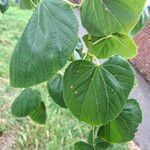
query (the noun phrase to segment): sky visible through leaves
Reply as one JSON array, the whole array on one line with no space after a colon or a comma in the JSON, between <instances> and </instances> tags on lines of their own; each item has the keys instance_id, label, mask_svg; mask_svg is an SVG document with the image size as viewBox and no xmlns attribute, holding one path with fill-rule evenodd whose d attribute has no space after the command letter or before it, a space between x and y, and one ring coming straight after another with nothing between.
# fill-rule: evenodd
<instances>
[{"instance_id":1,"label":"sky visible through leaves","mask_svg":"<svg viewBox=\"0 0 150 150\"><path fill-rule=\"evenodd\" d=\"M149 5L150 7L150 0L147 0L147 5Z\"/></svg>"}]
</instances>

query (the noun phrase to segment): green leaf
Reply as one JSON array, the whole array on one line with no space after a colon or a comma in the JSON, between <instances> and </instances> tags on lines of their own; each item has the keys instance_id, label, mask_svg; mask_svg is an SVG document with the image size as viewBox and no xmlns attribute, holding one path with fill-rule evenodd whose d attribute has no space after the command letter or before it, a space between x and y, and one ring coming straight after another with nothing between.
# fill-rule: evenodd
<instances>
[{"instance_id":1,"label":"green leaf","mask_svg":"<svg viewBox=\"0 0 150 150\"><path fill-rule=\"evenodd\" d=\"M21 9L31 9L35 8L40 1L41 0L20 0L19 5Z\"/></svg>"},{"instance_id":2,"label":"green leaf","mask_svg":"<svg viewBox=\"0 0 150 150\"><path fill-rule=\"evenodd\" d=\"M87 143L82 141L79 141L75 143L74 146L74 150L94 150L94 149L93 145Z\"/></svg>"},{"instance_id":3,"label":"green leaf","mask_svg":"<svg viewBox=\"0 0 150 150\"><path fill-rule=\"evenodd\" d=\"M117 54L125 58L131 58L135 57L137 53L137 49L135 43L129 36L122 34L115 34L103 38L93 37L92 40L93 40L92 42L91 49L90 53L94 55L98 58L108 58L112 56ZM88 47L88 35L85 35L83 38L85 42L85 43Z\"/></svg>"},{"instance_id":4,"label":"green leaf","mask_svg":"<svg viewBox=\"0 0 150 150\"><path fill-rule=\"evenodd\" d=\"M95 139L97 140L95 146L95 150L105 150L111 147L112 145L109 143L105 141L99 139L99 138Z\"/></svg>"},{"instance_id":5,"label":"green leaf","mask_svg":"<svg viewBox=\"0 0 150 150\"><path fill-rule=\"evenodd\" d=\"M133 36L137 33L145 26L149 19L149 15L148 8L146 5L145 7L140 18L140 19L134 28L131 32L132 37Z\"/></svg>"},{"instance_id":6,"label":"green leaf","mask_svg":"<svg viewBox=\"0 0 150 150\"><path fill-rule=\"evenodd\" d=\"M90 131L88 135L88 140L87 141L89 144L93 144L93 129L91 130Z\"/></svg>"},{"instance_id":7,"label":"green leaf","mask_svg":"<svg viewBox=\"0 0 150 150\"><path fill-rule=\"evenodd\" d=\"M107 123L118 116L122 110L125 104L127 98L130 92L134 85L134 73L131 68L128 62L118 56L114 56L107 61L103 64L99 66L85 60L79 60L74 62L69 66L65 72L64 79L64 99L66 105L74 115L76 117L81 121L85 122L92 125L103 125Z\"/></svg>"},{"instance_id":8,"label":"green leaf","mask_svg":"<svg viewBox=\"0 0 150 150\"><path fill-rule=\"evenodd\" d=\"M99 138L98 135L97 131L99 131L99 128L96 128L94 132L94 137L93 134L93 130L90 131L88 137L88 143L90 144L94 144L95 146L95 150L102 150L106 149L112 145L107 142Z\"/></svg>"},{"instance_id":9,"label":"green leaf","mask_svg":"<svg viewBox=\"0 0 150 150\"><path fill-rule=\"evenodd\" d=\"M81 18L83 26L84 26L91 35L96 36L102 37L115 33L126 33L130 32L135 25L139 19L141 13L145 4L146 0L135 0L137 1L131 0L84 0L83 1L80 11L81 13Z\"/></svg>"},{"instance_id":10,"label":"green leaf","mask_svg":"<svg viewBox=\"0 0 150 150\"><path fill-rule=\"evenodd\" d=\"M0 12L3 14L6 12L9 7L9 0L0 0Z\"/></svg>"},{"instance_id":11,"label":"green leaf","mask_svg":"<svg viewBox=\"0 0 150 150\"><path fill-rule=\"evenodd\" d=\"M15 99L16 100L12 103L11 110L13 115L19 117L24 117L28 115L36 109L41 101L41 95L39 91L30 89L30 88L26 89Z\"/></svg>"},{"instance_id":12,"label":"green leaf","mask_svg":"<svg viewBox=\"0 0 150 150\"><path fill-rule=\"evenodd\" d=\"M34 112L31 113L30 116L32 120L40 124L45 124L46 122L47 116L46 112L46 108L44 102L41 102Z\"/></svg>"},{"instance_id":13,"label":"green leaf","mask_svg":"<svg viewBox=\"0 0 150 150\"><path fill-rule=\"evenodd\" d=\"M70 57L73 52L78 41L78 32L77 34L78 27L78 23L76 18L72 11L72 10L68 4L61 0L43 0L38 6L26 27L14 51L11 59L10 70L10 81L12 86L17 87L28 87L33 85L38 84L49 79L53 76L65 65L67 61Z\"/></svg>"},{"instance_id":14,"label":"green leaf","mask_svg":"<svg viewBox=\"0 0 150 150\"><path fill-rule=\"evenodd\" d=\"M100 127L99 134L100 138L102 138L110 143L116 143L127 142L133 139L137 130L137 126L138 128L139 123L141 123L142 119L142 114L141 110L137 101L132 99L129 99L126 104L123 111L122 112L116 119L104 126Z\"/></svg>"},{"instance_id":15,"label":"green leaf","mask_svg":"<svg viewBox=\"0 0 150 150\"><path fill-rule=\"evenodd\" d=\"M60 74L55 75L52 79L50 79L47 84L48 91L50 95L56 104L57 104L62 107L66 108L66 107L63 96L63 76Z\"/></svg>"}]
</instances>

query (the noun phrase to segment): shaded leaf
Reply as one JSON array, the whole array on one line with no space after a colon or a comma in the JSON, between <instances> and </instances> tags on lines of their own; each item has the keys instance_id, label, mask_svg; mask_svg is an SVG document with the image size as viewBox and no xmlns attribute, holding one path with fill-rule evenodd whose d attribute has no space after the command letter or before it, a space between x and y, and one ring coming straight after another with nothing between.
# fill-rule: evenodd
<instances>
[{"instance_id":1,"label":"shaded leaf","mask_svg":"<svg viewBox=\"0 0 150 150\"><path fill-rule=\"evenodd\" d=\"M7 10L9 7L9 0L0 0L0 10L3 15Z\"/></svg>"},{"instance_id":2,"label":"shaded leaf","mask_svg":"<svg viewBox=\"0 0 150 150\"><path fill-rule=\"evenodd\" d=\"M112 56L112 55L116 55L116 54L121 56L125 58L131 58L135 57L137 53L137 49L135 43L129 36L122 34L115 34L106 37L100 38L96 37L92 37L92 42L91 49L90 53L94 55L98 58L108 58ZM85 35L83 38L88 48L88 35Z\"/></svg>"},{"instance_id":3,"label":"shaded leaf","mask_svg":"<svg viewBox=\"0 0 150 150\"><path fill-rule=\"evenodd\" d=\"M138 22L131 32L132 37L133 36L137 33L145 26L149 19L149 15L148 8L146 5L145 7L140 18Z\"/></svg>"},{"instance_id":4,"label":"shaded leaf","mask_svg":"<svg viewBox=\"0 0 150 150\"><path fill-rule=\"evenodd\" d=\"M116 143L127 142L133 139L137 130L137 126L138 128L139 123L141 123L142 119L142 114L141 110L137 101L132 99L129 99L126 104L123 111L122 112L117 118L108 124L104 126L100 127L99 134L100 138L101 138L111 143Z\"/></svg>"},{"instance_id":5,"label":"shaded leaf","mask_svg":"<svg viewBox=\"0 0 150 150\"><path fill-rule=\"evenodd\" d=\"M50 79L47 84L48 91L50 95L56 104L57 104L62 107L66 108L66 107L63 96L63 76L60 74L55 75L52 79Z\"/></svg>"},{"instance_id":6,"label":"shaded leaf","mask_svg":"<svg viewBox=\"0 0 150 150\"><path fill-rule=\"evenodd\" d=\"M102 139L97 138L96 140L95 149L96 150L105 150L111 147L112 145L111 144L107 142L102 140Z\"/></svg>"},{"instance_id":7,"label":"shaded leaf","mask_svg":"<svg viewBox=\"0 0 150 150\"><path fill-rule=\"evenodd\" d=\"M93 130L90 130L89 135L88 133L88 138L87 142L90 144L93 144Z\"/></svg>"},{"instance_id":8,"label":"shaded leaf","mask_svg":"<svg viewBox=\"0 0 150 150\"><path fill-rule=\"evenodd\" d=\"M96 134L94 136L96 137L93 137L93 130L90 131L88 135L88 143L91 144L95 144L95 150L103 150L108 148L112 145L111 144L99 138L98 135L97 131L99 131L99 128L95 128L94 134Z\"/></svg>"},{"instance_id":9,"label":"shaded leaf","mask_svg":"<svg viewBox=\"0 0 150 150\"><path fill-rule=\"evenodd\" d=\"M40 124L45 124L46 122L47 116L46 112L46 108L44 102L41 102L37 108L36 107L35 111L30 114L31 119L36 122Z\"/></svg>"},{"instance_id":10,"label":"shaded leaf","mask_svg":"<svg viewBox=\"0 0 150 150\"><path fill-rule=\"evenodd\" d=\"M79 60L74 62L69 66L65 72L64 79L64 99L66 105L74 115L76 117L80 120L92 125L103 125L107 123L118 116L122 110L125 104L127 98L134 84L134 73L131 68L128 62L127 62L118 56L114 56L107 61L103 64L99 66L85 60Z\"/></svg>"},{"instance_id":11,"label":"shaded leaf","mask_svg":"<svg viewBox=\"0 0 150 150\"><path fill-rule=\"evenodd\" d=\"M67 61L70 57L73 52L78 41L78 34L77 32L78 28L78 24L77 20L68 4L61 0L43 0L38 6L26 27L14 51L11 59L10 70L10 81L12 86L17 87L28 87L33 85L38 84L49 79L53 76L65 65Z\"/></svg>"},{"instance_id":12,"label":"shaded leaf","mask_svg":"<svg viewBox=\"0 0 150 150\"><path fill-rule=\"evenodd\" d=\"M84 26L91 35L102 37L115 33L126 33L130 32L135 25L139 19L141 13L145 4L146 0L139 0L135 1L131 0L114 0L116 1L110 0L84 0L83 2L80 10L81 14L81 18L83 26Z\"/></svg>"},{"instance_id":13,"label":"shaded leaf","mask_svg":"<svg viewBox=\"0 0 150 150\"><path fill-rule=\"evenodd\" d=\"M36 109L41 101L41 95L39 91L30 89L30 88L26 89L15 99L15 100L12 104L11 108L12 114L18 117L24 117L28 115Z\"/></svg>"},{"instance_id":14,"label":"shaded leaf","mask_svg":"<svg viewBox=\"0 0 150 150\"><path fill-rule=\"evenodd\" d=\"M74 146L74 150L94 150L94 149L93 145L87 143L82 141L79 141L75 143Z\"/></svg>"}]
</instances>

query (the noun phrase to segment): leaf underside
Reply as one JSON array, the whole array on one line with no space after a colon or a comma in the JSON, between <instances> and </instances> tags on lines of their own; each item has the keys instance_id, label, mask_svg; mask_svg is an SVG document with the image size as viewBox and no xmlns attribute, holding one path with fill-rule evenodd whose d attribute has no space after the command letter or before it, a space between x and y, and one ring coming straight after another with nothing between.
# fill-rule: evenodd
<instances>
[{"instance_id":1,"label":"leaf underside","mask_svg":"<svg viewBox=\"0 0 150 150\"><path fill-rule=\"evenodd\" d=\"M135 57L137 53L137 49L135 43L129 36L122 34L115 34L113 35L101 38L97 37L91 37L92 42L91 49L90 53L94 55L98 58L108 58L112 56L113 55L119 55L125 58L131 58ZM88 35L85 35L83 38L86 45L88 48Z\"/></svg>"}]
</instances>

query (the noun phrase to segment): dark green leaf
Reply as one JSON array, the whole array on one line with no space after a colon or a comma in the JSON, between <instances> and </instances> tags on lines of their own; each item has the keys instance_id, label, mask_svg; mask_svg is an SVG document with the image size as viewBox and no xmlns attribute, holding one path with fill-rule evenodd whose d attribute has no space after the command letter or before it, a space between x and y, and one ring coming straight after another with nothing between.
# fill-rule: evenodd
<instances>
[{"instance_id":1,"label":"dark green leaf","mask_svg":"<svg viewBox=\"0 0 150 150\"><path fill-rule=\"evenodd\" d=\"M28 115L36 109L41 101L41 95L39 91L30 89L29 87L28 89L26 89L17 97L13 103L11 108L12 114L18 117L24 117Z\"/></svg>"},{"instance_id":2,"label":"dark green leaf","mask_svg":"<svg viewBox=\"0 0 150 150\"><path fill-rule=\"evenodd\" d=\"M135 25L139 19L141 13L145 4L146 0L114 0L83 0L83 2L80 10L81 12L81 18L83 26L85 27L90 34L94 36L98 36L102 37L115 33L127 33L132 30L132 29Z\"/></svg>"},{"instance_id":3,"label":"dark green leaf","mask_svg":"<svg viewBox=\"0 0 150 150\"><path fill-rule=\"evenodd\" d=\"M146 6L143 11L139 21L138 22L134 28L131 32L132 37L133 36L137 33L145 26L149 19L149 16L148 7Z\"/></svg>"},{"instance_id":4,"label":"dark green leaf","mask_svg":"<svg viewBox=\"0 0 150 150\"><path fill-rule=\"evenodd\" d=\"M20 0L20 1L19 5L21 9L31 9L35 8L40 1L41 0Z\"/></svg>"},{"instance_id":5,"label":"dark green leaf","mask_svg":"<svg viewBox=\"0 0 150 150\"><path fill-rule=\"evenodd\" d=\"M74 146L74 150L94 150L94 149L93 145L87 143L82 141L79 141L75 143Z\"/></svg>"},{"instance_id":6,"label":"dark green leaf","mask_svg":"<svg viewBox=\"0 0 150 150\"><path fill-rule=\"evenodd\" d=\"M3 13L4 14L7 10L9 7L9 0L0 0L0 9L1 13Z\"/></svg>"},{"instance_id":7,"label":"dark green leaf","mask_svg":"<svg viewBox=\"0 0 150 150\"><path fill-rule=\"evenodd\" d=\"M88 61L83 60L79 60L74 62L69 66L65 72L64 79L64 99L66 105L74 115L80 120L92 125L103 125L107 123L111 120L117 117L123 109L127 98L130 92L134 85L134 73L131 68L128 62L118 56L114 56L107 61L103 64L99 66L92 63Z\"/></svg>"},{"instance_id":8,"label":"dark green leaf","mask_svg":"<svg viewBox=\"0 0 150 150\"><path fill-rule=\"evenodd\" d=\"M90 131L88 137L88 143L90 144L94 144L95 146L95 150L102 150L106 149L112 145L107 142L99 138L98 135L97 130L98 132L99 128L95 128L94 135L96 137L93 137L93 130Z\"/></svg>"},{"instance_id":9,"label":"dark green leaf","mask_svg":"<svg viewBox=\"0 0 150 150\"><path fill-rule=\"evenodd\" d=\"M87 142L90 144L93 144L93 130L90 130L89 135L88 133L88 138Z\"/></svg>"},{"instance_id":10,"label":"dark green leaf","mask_svg":"<svg viewBox=\"0 0 150 150\"><path fill-rule=\"evenodd\" d=\"M108 124L100 128L99 133L100 138L101 138L111 143L114 143L127 142L133 139L137 130L139 123L141 123L142 119L142 114L141 110L137 101L132 99L129 99L126 104L123 111L122 112L117 118Z\"/></svg>"},{"instance_id":11,"label":"dark green leaf","mask_svg":"<svg viewBox=\"0 0 150 150\"><path fill-rule=\"evenodd\" d=\"M62 107L66 108L66 107L63 96L63 76L61 74L57 74L57 75L52 78L52 79L48 81L47 85L48 91L50 95L56 104L60 105Z\"/></svg>"},{"instance_id":12,"label":"dark green leaf","mask_svg":"<svg viewBox=\"0 0 150 150\"><path fill-rule=\"evenodd\" d=\"M78 34L77 32L78 28L78 24L77 20L68 4L61 0L43 0L38 6L30 20L21 37L14 51L11 59L10 70L10 77L11 85L15 87L28 87L40 83L49 79L57 73L59 69L60 69L65 65L67 61L70 57L73 52L78 41Z\"/></svg>"},{"instance_id":13,"label":"dark green leaf","mask_svg":"<svg viewBox=\"0 0 150 150\"><path fill-rule=\"evenodd\" d=\"M93 37L92 38L91 50L90 53L94 55L98 58L106 58L110 57L115 54L120 55L125 58L134 58L137 53L137 49L135 43L129 36L122 34L115 34L103 38ZM85 35L83 38L85 42L85 43L88 47L88 35Z\"/></svg>"},{"instance_id":14,"label":"dark green leaf","mask_svg":"<svg viewBox=\"0 0 150 150\"><path fill-rule=\"evenodd\" d=\"M112 145L105 141L101 140L98 138L96 139L95 150L105 150L112 146Z\"/></svg>"},{"instance_id":15,"label":"dark green leaf","mask_svg":"<svg viewBox=\"0 0 150 150\"><path fill-rule=\"evenodd\" d=\"M34 112L31 113L30 116L32 120L40 124L45 124L46 122L47 117L46 110L44 102L41 102Z\"/></svg>"}]
</instances>

